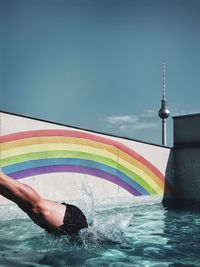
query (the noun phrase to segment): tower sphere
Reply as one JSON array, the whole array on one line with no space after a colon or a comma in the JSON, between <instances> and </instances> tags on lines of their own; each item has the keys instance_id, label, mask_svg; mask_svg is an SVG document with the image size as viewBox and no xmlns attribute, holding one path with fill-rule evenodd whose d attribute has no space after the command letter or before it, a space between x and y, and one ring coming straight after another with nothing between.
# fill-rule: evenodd
<instances>
[{"instance_id":1,"label":"tower sphere","mask_svg":"<svg viewBox=\"0 0 200 267\"><path fill-rule=\"evenodd\" d=\"M170 113L170 111L165 107L166 108L161 108L158 113L159 117L163 119L167 119L169 117Z\"/></svg>"}]
</instances>

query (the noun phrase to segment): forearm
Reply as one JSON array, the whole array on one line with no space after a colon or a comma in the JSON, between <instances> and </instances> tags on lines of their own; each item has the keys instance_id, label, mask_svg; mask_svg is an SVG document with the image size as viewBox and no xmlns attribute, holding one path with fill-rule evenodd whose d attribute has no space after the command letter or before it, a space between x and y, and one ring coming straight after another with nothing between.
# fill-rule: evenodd
<instances>
[{"instance_id":1,"label":"forearm","mask_svg":"<svg viewBox=\"0 0 200 267\"><path fill-rule=\"evenodd\" d=\"M11 199L9 200L14 201L14 197L11 193L10 195L10 191L9 189L12 178L9 177L2 172L0 172L0 194L8 199Z\"/></svg>"},{"instance_id":2,"label":"forearm","mask_svg":"<svg viewBox=\"0 0 200 267\"><path fill-rule=\"evenodd\" d=\"M28 185L21 183L4 174L3 172L0 172L0 194L9 199L13 201L18 204L22 202L31 205L33 205L40 200L40 197L36 191Z\"/></svg>"},{"instance_id":3,"label":"forearm","mask_svg":"<svg viewBox=\"0 0 200 267\"><path fill-rule=\"evenodd\" d=\"M13 201L15 201L15 195L13 191L15 187L16 188L17 188L16 184L17 182L13 179L5 174L1 171L0 174L0 194L9 199ZM16 189L15 190L16 192Z\"/></svg>"},{"instance_id":4,"label":"forearm","mask_svg":"<svg viewBox=\"0 0 200 267\"><path fill-rule=\"evenodd\" d=\"M0 172L0 185L3 185L7 182L12 182L15 180L5 174L1 171Z\"/></svg>"}]
</instances>

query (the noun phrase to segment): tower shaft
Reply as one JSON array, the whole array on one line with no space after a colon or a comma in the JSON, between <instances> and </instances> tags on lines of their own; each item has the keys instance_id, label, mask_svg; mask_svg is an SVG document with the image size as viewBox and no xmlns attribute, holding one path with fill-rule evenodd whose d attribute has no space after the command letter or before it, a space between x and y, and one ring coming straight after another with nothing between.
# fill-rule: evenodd
<instances>
[{"instance_id":1,"label":"tower shaft","mask_svg":"<svg viewBox=\"0 0 200 267\"><path fill-rule=\"evenodd\" d=\"M165 93L165 62L163 62L163 96L161 102L161 107L158 113L159 116L162 120L162 145L165 146L167 145L166 136L166 119L169 117L170 113L167 107L167 101L165 95L166 91Z\"/></svg>"},{"instance_id":2,"label":"tower shaft","mask_svg":"<svg viewBox=\"0 0 200 267\"><path fill-rule=\"evenodd\" d=\"M166 119L162 119L162 145L165 146L167 145L166 136Z\"/></svg>"}]
</instances>

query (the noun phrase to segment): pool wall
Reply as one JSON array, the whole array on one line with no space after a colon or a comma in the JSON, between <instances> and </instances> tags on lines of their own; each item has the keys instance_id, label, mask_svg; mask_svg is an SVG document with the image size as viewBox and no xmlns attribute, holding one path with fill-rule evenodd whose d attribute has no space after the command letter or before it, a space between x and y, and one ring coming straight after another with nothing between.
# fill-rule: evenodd
<instances>
[{"instance_id":1,"label":"pool wall","mask_svg":"<svg viewBox=\"0 0 200 267\"><path fill-rule=\"evenodd\" d=\"M102 200L103 199L118 199L119 201L126 198L136 203L161 202L164 198L173 197L173 149L139 141L64 125L5 112L1 112L1 133L0 152L1 166L4 172L12 177L32 186L45 198L56 200L75 200L83 198L86 195L92 194L94 199ZM6 204L10 202L1 196L0 204Z\"/></svg>"},{"instance_id":2,"label":"pool wall","mask_svg":"<svg viewBox=\"0 0 200 267\"><path fill-rule=\"evenodd\" d=\"M175 187L176 199L181 200L200 201L200 139L200 114L191 114L193 115L188 115L173 117L174 121L174 133L175 169Z\"/></svg>"}]
</instances>

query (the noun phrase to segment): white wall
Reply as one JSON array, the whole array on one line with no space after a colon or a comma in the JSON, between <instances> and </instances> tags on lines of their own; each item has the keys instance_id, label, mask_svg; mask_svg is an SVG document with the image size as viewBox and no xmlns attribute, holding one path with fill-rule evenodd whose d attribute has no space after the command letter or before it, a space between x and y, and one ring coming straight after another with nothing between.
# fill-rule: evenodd
<instances>
[{"instance_id":1,"label":"white wall","mask_svg":"<svg viewBox=\"0 0 200 267\"><path fill-rule=\"evenodd\" d=\"M131 182L134 181L142 192L143 188L143 181L149 190L148 194L144 193L140 193L140 196L135 196L132 191L123 188L118 182L114 183L102 178L91 174L70 172L59 172L42 174L38 175L33 167L32 175L20 179L20 181L29 184L35 188L43 197L56 200L66 200L71 201L83 198L90 191L95 199L119 199L119 203L125 198L137 203L142 202L161 201L165 192L165 187L166 181L172 184L173 176L172 166L173 162L172 151L168 148L135 141L117 137L114 137L56 124L5 113L1 111L1 145L0 156L2 169L11 171L11 175L16 176L13 170L19 171L21 164L27 163L31 164L29 155L34 151L37 152L37 148L43 151L51 150L58 151L62 150L80 153L79 149L83 152L90 152L91 159L96 155L98 159L105 158L107 160L112 159L115 163L113 169L117 177L119 177L119 165L125 167L141 177L137 178L132 177ZM88 141L84 138L82 144L63 143L63 139L52 141L50 145L43 142L43 139L38 139L36 131L34 136L28 139L29 144L24 143L24 139L21 137L15 140L16 134L25 133L37 130L67 130L85 134L89 133L91 138L97 139L94 144L102 148L94 148L91 140L92 147L88 146ZM10 203L5 198L1 197L0 204ZM137 160L132 156L122 151L128 149L128 153L135 153ZM12 157L19 161L15 165L11 164ZM94 161L94 167L99 168L98 162ZM31 144L32 140L39 140L38 143ZM103 139L107 144L104 148ZM163 183L159 180L162 175ZM136 188L131 185L131 190ZM111 152L106 149L112 148ZM45 140L49 137L44 136ZM122 178L117 179L120 182Z\"/></svg>"}]
</instances>

